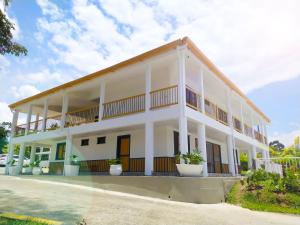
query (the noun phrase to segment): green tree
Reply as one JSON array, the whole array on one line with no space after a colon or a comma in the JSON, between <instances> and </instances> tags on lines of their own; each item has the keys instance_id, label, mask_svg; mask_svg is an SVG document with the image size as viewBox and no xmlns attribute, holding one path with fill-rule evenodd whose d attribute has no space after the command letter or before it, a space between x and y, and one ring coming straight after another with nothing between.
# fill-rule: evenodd
<instances>
[{"instance_id":1,"label":"green tree","mask_svg":"<svg viewBox=\"0 0 300 225\"><path fill-rule=\"evenodd\" d=\"M8 54L12 54L16 56L25 55L27 55L27 50L25 47L18 43L14 41L13 40L12 30L14 30L15 29L14 24L10 21L9 20L4 13L0 9L0 54L3 55ZM7 6L9 2L9 0L5 0L4 2L5 6Z\"/></svg>"},{"instance_id":2,"label":"green tree","mask_svg":"<svg viewBox=\"0 0 300 225\"><path fill-rule=\"evenodd\" d=\"M0 125L0 153L3 153L5 148L6 148L7 143L8 145L8 141L7 139L10 132L11 124L10 122L2 122Z\"/></svg>"}]
</instances>

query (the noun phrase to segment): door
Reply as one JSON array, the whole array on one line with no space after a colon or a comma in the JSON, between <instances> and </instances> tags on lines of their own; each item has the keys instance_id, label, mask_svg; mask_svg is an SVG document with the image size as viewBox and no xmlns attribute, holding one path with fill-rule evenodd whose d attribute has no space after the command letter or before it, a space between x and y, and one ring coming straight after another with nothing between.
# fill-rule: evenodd
<instances>
[{"instance_id":1,"label":"door","mask_svg":"<svg viewBox=\"0 0 300 225\"><path fill-rule=\"evenodd\" d=\"M66 143L57 143L56 151L56 155L55 159L58 160L64 160L65 154Z\"/></svg>"},{"instance_id":2,"label":"door","mask_svg":"<svg viewBox=\"0 0 300 225\"><path fill-rule=\"evenodd\" d=\"M220 145L214 144L213 145L213 151L214 165L215 173L222 173L222 167L221 158L221 154Z\"/></svg>"},{"instance_id":3,"label":"door","mask_svg":"<svg viewBox=\"0 0 300 225\"><path fill-rule=\"evenodd\" d=\"M179 132L175 131L173 132L174 136L173 134L174 140L174 155L180 154L179 153L179 143L180 145L179 140ZM188 135L188 153L190 153L190 135Z\"/></svg>"},{"instance_id":4,"label":"door","mask_svg":"<svg viewBox=\"0 0 300 225\"><path fill-rule=\"evenodd\" d=\"M208 172L211 173L222 173L222 167L221 154L221 150L220 145L215 144L208 142L206 143L207 151L207 158Z\"/></svg>"},{"instance_id":5,"label":"door","mask_svg":"<svg viewBox=\"0 0 300 225\"><path fill-rule=\"evenodd\" d=\"M117 143L117 156L120 160L122 164L122 168L124 172L128 172L129 171L130 155L130 135L126 135L122 136L118 136Z\"/></svg>"}]
</instances>

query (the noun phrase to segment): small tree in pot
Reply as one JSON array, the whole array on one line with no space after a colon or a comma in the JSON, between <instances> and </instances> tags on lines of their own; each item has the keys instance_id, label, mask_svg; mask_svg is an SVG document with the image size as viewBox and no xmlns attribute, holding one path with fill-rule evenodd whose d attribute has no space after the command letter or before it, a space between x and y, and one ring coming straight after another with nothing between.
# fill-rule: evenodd
<instances>
[{"instance_id":1,"label":"small tree in pot","mask_svg":"<svg viewBox=\"0 0 300 225\"><path fill-rule=\"evenodd\" d=\"M193 153L181 154L178 156L176 156L178 161L180 160L180 164L176 164L177 169L181 177L182 176L201 176L202 170L203 170L203 166L202 163L204 162L203 157L202 157L200 152L196 149L191 152Z\"/></svg>"},{"instance_id":2,"label":"small tree in pot","mask_svg":"<svg viewBox=\"0 0 300 225\"><path fill-rule=\"evenodd\" d=\"M15 176L19 175L20 171L19 167L15 165L16 161L13 159L7 163L8 167L8 171L9 175L14 176Z\"/></svg>"},{"instance_id":3,"label":"small tree in pot","mask_svg":"<svg viewBox=\"0 0 300 225\"><path fill-rule=\"evenodd\" d=\"M122 171L122 165L120 161L120 159L110 159L109 158L108 163L110 166L110 171L109 169L110 175L117 176L121 175Z\"/></svg>"},{"instance_id":4,"label":"small tree in pot","mask_svg":"<svg viewBox=\"0 0 300 225\"><path fill-rule=\"evenodd\" d=\"M77 176L79 175L80 161L78 160L78 156L76 155L72 155L70 158L70 165L64 165L64 175L67 176Z\"/></svg>"},{"instance_id":5,"label":"small tree in pot","mask_svg":"<svg viewBox=\"0 0 300 225\"><path fill-rule=\"evenodd\" d=\"M35 175L39 175L43 172L42 171L40 167L40 162L42 161L38 159L34 161L34 162L30 164L30 166L32 169L32 174Z\"/></svg>"}]
</instances>

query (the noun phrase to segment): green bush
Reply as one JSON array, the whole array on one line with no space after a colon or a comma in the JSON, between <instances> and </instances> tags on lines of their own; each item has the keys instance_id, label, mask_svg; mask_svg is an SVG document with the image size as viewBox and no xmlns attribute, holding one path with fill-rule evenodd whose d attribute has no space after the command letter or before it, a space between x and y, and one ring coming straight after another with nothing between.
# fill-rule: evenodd
<instances>
[{"instance_id":1,"label":"green bush","mask_svg":"<svg viewBox=\"0 0 300 225\"><path fill-rule=\"evenodd\" d=\"M294 171L287 169L285 172L285 177L283 179L285 186L286 189L291 192L300 192L300 188L299 175L294 172Z\"/></svg>"}]
</instances>

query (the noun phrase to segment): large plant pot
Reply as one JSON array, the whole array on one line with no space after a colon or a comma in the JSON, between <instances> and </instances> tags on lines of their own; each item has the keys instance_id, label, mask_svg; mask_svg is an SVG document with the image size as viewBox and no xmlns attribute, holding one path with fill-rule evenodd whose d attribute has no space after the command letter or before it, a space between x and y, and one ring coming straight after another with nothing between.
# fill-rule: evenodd
<instances>
[{"instance_id":1,"label":"large plant pot","mask_svg":"<svg viewBox=\"0 0 300 225\"><path fill-rule=\"evenodd\" d=\"M79 165L64 165L64 175L67 176L78 176L79 172Z\"/></svg>"},{"instance_id":2,"label":"large plant pot","mask_svg":"<svg viewBox=\"0 0 300 225\"><path fill-rule=\"evenodd\" d=\"M40 167L33 167L32 170L32 174L35 175L41 175L42 171Z\"/></svg>"},{"instance_id":3,"label":"large plant pot","mask_svg":"<svg viewBox=\"0 0 300 225\"><path fill-rule=\"evenodd\" d=\"M117 176L121 175L122 171L122 165L120 164L116 164L118 165L110 165L110 172L109 170L110 174L110 175Z\"/></svg>"},{"instance_id":4,"label":"large plant pot","mask_svg":"<svg viewBox=\"0 0 300 225\"><path fill-rule=\"evenodd\" d=\"M18 166L9 166L8 170L9 174L9 175L14 176L18 176L20 174L20 170Z\"/></svg>"},{"instance_id":5,"label":"large plant pot","mask_svg":"<svg viewBox=\"0 0 300 225\"><path fill-rule=\"evenodd\" d=\"M23 175L24 174L28 174L32 173L32 168L30 167L23 167L22 170Z\"/></svg>"},{"instance_id":6,"label":"large plant pot","mask_svg":"<svg viewBox=\"0 0 300 225\"><path fill-rule=\"evenodd\" d=\"M186 164L176 164L177 169L180 175L180 176L184 176L193 177L201 176L201 174L203 170L203 165Z\"/></svg>"}]
</instances>

